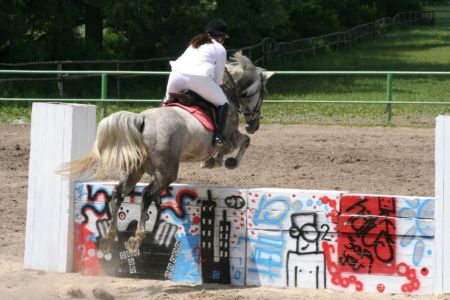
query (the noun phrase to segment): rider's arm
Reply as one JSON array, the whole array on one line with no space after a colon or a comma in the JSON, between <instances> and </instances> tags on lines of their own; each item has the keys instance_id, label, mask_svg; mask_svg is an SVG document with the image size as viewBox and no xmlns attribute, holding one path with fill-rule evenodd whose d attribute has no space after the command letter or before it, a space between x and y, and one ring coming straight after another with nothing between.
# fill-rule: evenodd
<instances>
[{"instance_id":1,"label":"rider's arm","mask_svg":"<svg viewBox=\"0 0 450 300\"><path fill-rule=\"evenodd\" d=\"M216 56L215 73L215 77L214 79L217 84L220 85L223 83L223 79L224 71L226 60L226 51L224 47L220 44L218 43L214 43L216 47Z\"/></svg>"}]
</instances>

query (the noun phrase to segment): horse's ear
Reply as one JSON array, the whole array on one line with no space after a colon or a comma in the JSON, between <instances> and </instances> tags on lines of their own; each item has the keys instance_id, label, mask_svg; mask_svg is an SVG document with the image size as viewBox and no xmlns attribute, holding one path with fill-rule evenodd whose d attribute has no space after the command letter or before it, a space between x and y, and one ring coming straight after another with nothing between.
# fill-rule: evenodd
<instances>
[{"instance_id":1,"label":"horse's ear","mask_svg":"<svg viewBox=\"0 0 450 300\"><path fill-rule=\"evenodd\" d=\"M242 55L242 50L238 50L240 51L236 51L233 55L234 57L238 56L242 56L243 54Z\"/></svg>"},{"instance_id":2,"label":"horse's ear","mask_svg":"<svg viewBox=\"0 0 450 300\"><path fill-rule=\"evenodd\" d=\"M267 80L275 74L275 72L271 71L263 71L263 75L265 79L266 80Z\"/></svg>"}]
</instances>

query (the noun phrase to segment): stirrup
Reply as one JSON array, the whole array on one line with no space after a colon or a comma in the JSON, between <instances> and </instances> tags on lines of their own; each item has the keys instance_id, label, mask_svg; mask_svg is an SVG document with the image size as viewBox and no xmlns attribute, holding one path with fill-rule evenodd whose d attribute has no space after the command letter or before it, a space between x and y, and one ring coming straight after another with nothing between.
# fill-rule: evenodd
<instances>
[{"instance_id":1,"label":"stirrup","mask_svg":"<svg viewBox=\"0 0 450 300\"><path fill-rule=\"evenodd\" d=\"M219 148L223 149L224 148L232 148L232 144L223 136L222 136L215 134L213 140L214 145Z\"/></svg>"},{"instance_id":2,"label":"stirrup","mask_svg":"<svg viewBox=\"0 0 450 300\"><path fill-rule=\"evenodd\" d=\"M225 144L224 139L223 137L218 137L220 136L216 135L214 137L214 144L219 147L224 147Z\"/></svg>"}]
</instances>

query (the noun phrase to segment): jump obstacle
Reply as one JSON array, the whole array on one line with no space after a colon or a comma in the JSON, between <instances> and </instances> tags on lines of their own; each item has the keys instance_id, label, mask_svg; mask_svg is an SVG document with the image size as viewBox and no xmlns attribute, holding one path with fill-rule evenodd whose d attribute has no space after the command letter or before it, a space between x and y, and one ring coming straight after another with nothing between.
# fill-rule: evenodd
<instances>
[{"instance_id":1,"label":"jump obstacle","mask_svg":"<svg viewBox=\"0 0 450 300\"><path fill-rule=\"evenodd\" d=\"M80 272L84 274L147 278L198 283L220 283L237 285L306 287L382 293L439 294L450 291L450 186L446 183L450 177L450 134L450 116L439 116L436 120L436 191L434 197L353 194L347 191L225 187L181 184L172 184L162 197L160 207L150 206L146 226L147 236L138 253L131 253L126 250L126 242L136 226L143 184L138 184L134 192L127 196L119 211L118 224L119 236L110 253L106 254L99 250L98 245L109 224L110 214L109 203L114 182L76 182L64 180L53 172L63 162L78 158L89 150L95 138L95 105L79 105L34 103L32 121L27 222L24 264L26 269L66 272Z\"/></svg>"}]
</instances>

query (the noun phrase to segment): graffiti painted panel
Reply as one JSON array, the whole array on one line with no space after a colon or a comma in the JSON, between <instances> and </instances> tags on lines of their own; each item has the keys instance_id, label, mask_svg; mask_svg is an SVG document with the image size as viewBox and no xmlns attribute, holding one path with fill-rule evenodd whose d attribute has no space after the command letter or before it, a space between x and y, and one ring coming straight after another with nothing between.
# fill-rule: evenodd
<instances>
[{"instance_id":1,"label":"graffiti painted panel","mask_svg":"<svg viewBox=\"0 0 450 300\"><path fill-rule=\"evenodd\" d=\"M361 196L357 195L353 196L345 195L341 197L341 209L338 228L339 232L339 241L338 252L340 267L343 272L350 272L366 274L394 274L396 266L396 213L395 198L391 197Z\"/></svg>"},{"instance_id":2,"label":"graffiti painted panel","mask_svg":"<svg viewBox=\"0 0 450 300\"><path fill-rule=\"evenodd\" d=\"M432 216L434 212L434 199L428 198L364 195L342 195L341 200L341 207L338 226L339 236L338 249L326 248L329 250L338 252L338 260L334 265L336 273L330 274L336 287L346 289L347 282L340 280L341 276L352 274L362 285L362 290L371 292L418 293L426 293L431 292L431 277L433 265L431 257L433 249L434 223Z\"/></svg>"},{"instance_id":3,"label":"graffiti painted panel","mask_svg":"<svg viewBox=\"0 0 450 300\"><path fill-rule=\"evenodd\" d=\"M434 198L344 194L336 191L313 191L282 189L238 189L201 186L173 185L163 195L160 207L153 205L147 210L148 220L145 227L147 236L139 252L132 255L126 249L126 241L133 234L140 207L142 184L129 196L119 209L118 229L120 234L110 254L105 254L97 249L99 241L106 231L111 216L110 199L112 184L84 183L76 185L76 199L75 254L76 266L79 271L94 275L104 274L185 281L199 283L229 283L237 285L267 285L318 288L329 288L350 291L420 294L432 292L434 232Z\"/></svg>"},{"instance_id":4,"label":"graffiti painted panel","mask_svg":"<svg viewBox=\"0 0 450 300\"><path fill-rule=\"evenodd\" d=\"M322 242L337 243L336 224L338 219L339 201L340 192L332 191L312 191L281 189L255 189L249 190L248 197L249 201L248 218L247 285L267 285L316 288L326 288L328 283L326 268L326 262L322 246Z\"/></svg>"},{"instance_id":5,"label":"graffiti painted panel","mask_svg":"<svg viewBox=\"0 0 450 300\"><path fill-rule=\"evenodd\" d=\"M106 233L111 217L110 198L113 184L89 183L77 183L75 197L75 266L77 271L93 275L105 274L203 283L230 283L238 285L244 285L246 240L246 194L237 189L227 188L214 188L183 185L173 185L163 194L160 207L153 204L148 208L145 227L146 237L137 253L128 252L126 246L129 237L134 234L140 212L141 193L144 185L138 185L133 193L127 196L118 210L118 237L112 248L111 253L105 254L98 249L99 241Z\"/></svg>"},{"instance_id":6,"label":"graffiti painted panel","mask_svg":"<svg viewBox=\"0 0 450 300\"><path fill-rule=\"evenodd\" d=\"M353 291L400 293L431 293L433 263L432 256L434 229L434 198L422 198L363 195L314 195L313 191L282 190L276 189L249 190L247 285L271 285L297 287L329 288Z\"/></svg>"}]
</instances>

